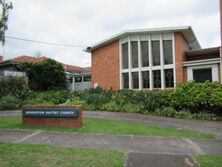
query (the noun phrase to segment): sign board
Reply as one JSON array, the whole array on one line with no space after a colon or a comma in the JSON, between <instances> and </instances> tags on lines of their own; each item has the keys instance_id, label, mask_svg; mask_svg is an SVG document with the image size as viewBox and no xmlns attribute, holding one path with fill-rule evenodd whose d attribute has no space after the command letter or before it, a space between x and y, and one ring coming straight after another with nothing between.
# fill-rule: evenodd
<instances>
[{"instance_id":1,"label":"sign board","mask_svg":"<svg viewBox=\"0 0 222 167\"><path fill-rule=\"evenodd\" d=\"M78 115L77 109L72 109L56 108L24 108L22 111L23 116L34 117L77 117Z\"/></svg>"}]
</instances>

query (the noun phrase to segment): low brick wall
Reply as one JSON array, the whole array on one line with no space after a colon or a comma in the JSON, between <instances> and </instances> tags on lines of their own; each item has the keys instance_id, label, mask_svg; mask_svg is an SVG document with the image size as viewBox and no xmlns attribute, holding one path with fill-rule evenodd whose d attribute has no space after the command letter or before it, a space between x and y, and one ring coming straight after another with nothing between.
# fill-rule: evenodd
<instances>
[{"instance_id":1,"label":"low brick wall","mask_svg":"<svg viewBox=\"0 0 222 167\"><path fill-rule=\"evenodd\" d=\"M22 116L22 124L25 125L33 125L48 126L67 127L77 128L81 128L82 126L82 106L62 106L64 105L58 106L48 106L30 105L26 105L21 108L23 109L77 109L77 117L56 117L30 116Z\"/></svg>"}]
</instances>

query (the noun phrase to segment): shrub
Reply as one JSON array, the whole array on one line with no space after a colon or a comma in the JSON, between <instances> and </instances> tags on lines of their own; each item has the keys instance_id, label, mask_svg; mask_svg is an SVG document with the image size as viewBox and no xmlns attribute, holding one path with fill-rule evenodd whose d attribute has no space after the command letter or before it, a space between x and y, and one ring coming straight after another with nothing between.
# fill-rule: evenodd
<instances>
[{"instance_id":1,"label":"shrub","mask_svg":"<svg viewBox=\"0 0 222 167\"><path fill-rule=\"evenodd\" d=\"M79 97L73 97L69 99L64 103L67 105L80 105L84 106L85 104L85 103L82 99L81 101Z\"/></svg>"},{"instance_id":2,"label":"shrub","mask_svg":"<svg viewBox=\"0 0 222 167\"><path fill-rule=\"evenodd\" d=\"M14 96L19 99L22 100L26 99L30 91L28 85L27 86L27 81L25 77L17 77L9 76L5 76L0 78L0 97L7 96L7 95Z\"/></svg>"},{"instance_id":3,"label":"shrub","mask_svg":"<svg viewBox=\"0 0 222 167\"><path fill-rule=\"evenodd\" d=\"M179 110L183 109L187 109L191 111L191 113L204 113L202 112L209 113L213 113L218 115L222 115L222 84L218 83L212 83L208 82L202 83L196 83L192 81L188 82L180 83L172 94L170 104Z\"/></svg>"},{"instance_id":4,"label":"shrub","mask_svg":"<svg viewBox=\"0 0 222 167\"><path fill-rule=\"evenodd\" d=\"M70 96L70 93L68 91L64 90L59 90L61 91L54 91L38 92L31 92L29 96L28 104L38 104L45 103L56 104L54 105L58 104L61 104L67 101L67 100Z\"/></svg>"},{"instance_id":5,"label":"shrub","mask_svg":"<svg viewBox=\"0 0 222 167\"><path fill-rule=\"evenodd\" d=\"M161 116L172 117L174 117L176 114L176 110L172 107L167 107L160 109L161 108L156 109L154 113Z\"/></svg>"},{"instance_id":6,"label":"shrub","mask_svg":"<svg viewBox=\"0 0 222 167\"><path fill-rule=\"evenodd\" d=\"M0 110L9 110L18 109L20 105L20 101L17 97L9 95L2 97L0 101Z\"/></svg>"},{"instance_id":7,"label":"shrub","mask_svg":"<svg viewBox=\"0 0 222 167\"><path fill-rule=\"evenodd\" d=\"M162 92L160 91L152 91L154 92L149 92L145 94L145 97L143 102L144 106L145 109L149 112L154 112L156 109L161 108L162 108L164 103L163 104L163 99Z\"/></svg>"},{"instance_id":8,"label":"shrub","mask_svg":"<svg viewBox=\"0 0 222 167\"><path fill-rule=\"evenodd\" d=\"M43 61L38 63L22 63L20 66L21 69L25 71L29 79L29 87L33 90L41 91L52 90L57 90L66 89L66 77L64 69L61 64L57 63L55 60L51 59L47 59Z\"/></svg>"}]
</instances>

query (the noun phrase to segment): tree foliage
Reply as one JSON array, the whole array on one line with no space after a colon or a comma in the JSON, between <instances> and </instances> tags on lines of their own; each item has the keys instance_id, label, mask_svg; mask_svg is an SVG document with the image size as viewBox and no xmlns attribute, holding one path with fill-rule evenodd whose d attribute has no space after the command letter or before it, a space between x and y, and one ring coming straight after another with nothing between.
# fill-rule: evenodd
<instances>
[{"instance_id":1,"label":"tree foliage","mask_svg":"<svg viewBox=\"0 0 222 167\"><path fill-rule=\"evenodd\" d=\"M10 3L8 3L4 0L0 0L1 9L0 10L1 10L0 23L0 40L4 46L5 40L5 32L8 28L7 23L8 22L9 10L13 8L11 1Z\"/></svg>"},{"instance_id":2,"label":"tree foliage","mask_svg":"<svg viewBox=\"0 0 222 167\"><path fill-rule=\"evenodd\" d=\"M29 79L29 85L30 89L35 90L43 91L48 90L52 90L65 89L66 87L66 77L65 72L61 64L57 63L55 60L51 59L47 59L43 61L38 63L22 63L20 66L21 69L26 72L27 75Z\"/></svg>"}]
</instances>

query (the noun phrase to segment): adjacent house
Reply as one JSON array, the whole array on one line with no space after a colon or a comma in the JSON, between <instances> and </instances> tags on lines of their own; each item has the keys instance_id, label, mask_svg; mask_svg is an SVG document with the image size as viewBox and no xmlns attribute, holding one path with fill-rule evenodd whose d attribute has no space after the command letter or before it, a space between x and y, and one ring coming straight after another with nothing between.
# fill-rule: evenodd
<instances>
[{"instance_id":1,"label":"adjacent house","mask_svg":"<svg viewBox=\"0 0 222 167\"><path fill-rule=\"evenodd\" d=\"M206 48L202 49L191 27L189 26L185 26L183 27L158 28L150 29L130 30L122 32L86 48L85 51L91 53L92 67L91 73L92 81L92 87L100 86L106 89L111 88L117 90L125 88L142 90L145 89L152 90L156 89L175 88L177 82L178 83L196 79L196 82L204 82L208 80L212 82L216 81L221 82L222 71L220 57L220 47Z\"/></svg>"},{"instance_id":2,"label":"adjacent house","mask_svg":"<svg viewBox=\"0 0 222 167\"><path fill-rule=\"evenodd\" d=\"M66 73L67 78L69 82L68 85L68 89L72 91L77 90L83 90L91 87L91 68L89 67L83 68L85 67L81 67L70 65L65 64L58 62L59 63L62 65ZM19 64L24 63L22 62L38 63L48 58L46 57L39 57L23 56L19 56L14 58L6 60L3 61L1 56L0 67L0 75L6 75L21 76L25 76L25 73L19 68Z\"/></svg>"}]
</instances>

